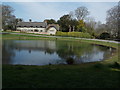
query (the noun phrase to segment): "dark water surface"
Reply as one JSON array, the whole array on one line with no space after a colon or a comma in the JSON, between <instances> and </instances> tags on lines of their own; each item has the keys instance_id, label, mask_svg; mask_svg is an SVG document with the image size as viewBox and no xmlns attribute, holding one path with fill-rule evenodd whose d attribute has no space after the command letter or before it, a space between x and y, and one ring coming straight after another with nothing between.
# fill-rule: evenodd
<instances>
[{"instance_id":1,"label":"dark water surface","mask_svg":"<svg viewBox=\"0 0 120 90\"><path fill-rule=\"evenodd\" d=\"M78 64L82 63L91 62L99 61L103 60L107 58L110 58L113 54L115 50L113 48L109 47L108 47L97 45L75 41L68 41L50 40L3 40L2 47L2 60L3 64L14 64L31 65L41 65L58 64Z\"/></svg>"}]
</instances>

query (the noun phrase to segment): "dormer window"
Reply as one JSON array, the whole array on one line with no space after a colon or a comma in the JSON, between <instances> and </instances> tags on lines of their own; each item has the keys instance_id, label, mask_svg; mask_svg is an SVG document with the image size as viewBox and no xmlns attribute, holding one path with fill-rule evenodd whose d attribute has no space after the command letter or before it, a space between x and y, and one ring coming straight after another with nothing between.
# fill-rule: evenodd
<instances>
[{"instance_id":1,"label":"dormer window","mask_svg":"<svg viewBox=\"0 0 120 90\"><path fill-rule=\"evenodd\" d=\"M39 27L42 28L42 26Z\"/></svg>"}]
</instances>

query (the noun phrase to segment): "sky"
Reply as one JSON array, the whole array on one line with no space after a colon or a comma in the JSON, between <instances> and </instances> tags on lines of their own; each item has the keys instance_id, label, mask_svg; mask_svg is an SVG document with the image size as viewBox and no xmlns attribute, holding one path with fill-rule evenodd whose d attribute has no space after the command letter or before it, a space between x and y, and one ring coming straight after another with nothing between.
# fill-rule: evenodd
<instances>
[{"instance_id":1,"label":"sky","mask_svg":"<svg viewBox=\"0 0 120 90\"><path fill-rule=\"evenodd\" d=\"M106 11L113 7L117 5L117 2L1 2L6 5L10 5L14 10L14 13L13 14L18 18L23 18L24 21L29 21L29 19L32 19L32 21L42 22L43 21L46 19L53 19L57 20L62 16L69 13L71 11L73 11L79 7L83 6L87 7L90 13L89 17L91 17L95 18L96 21L102 21L100 22L105 23L106 17Z\"/></svg>"}]
</instances>

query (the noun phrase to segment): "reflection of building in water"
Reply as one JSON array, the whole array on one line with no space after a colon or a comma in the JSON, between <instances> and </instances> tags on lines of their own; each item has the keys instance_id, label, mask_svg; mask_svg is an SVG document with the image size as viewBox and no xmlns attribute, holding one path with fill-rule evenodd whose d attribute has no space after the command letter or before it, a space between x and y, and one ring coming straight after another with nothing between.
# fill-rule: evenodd
<instances>
[{"instance_id":1,"label":"reflection of building in water","mask_svg":"<svg viewBox=\"0 0 120 90\"><path fill-rule=\"evenodd\" d=\"M54 41L43 40L39 40L35 41L31 40L29 41L15 41L14 44L15 42L15 47L21 49L19 50L25 49L23 50L27 49L29 52L30 54L32 51L33 50L39 50L37 51L41 50L44 51L48 50L51 51L55 51L56 49L56 42Z\"/></svg>"}]
</instances>

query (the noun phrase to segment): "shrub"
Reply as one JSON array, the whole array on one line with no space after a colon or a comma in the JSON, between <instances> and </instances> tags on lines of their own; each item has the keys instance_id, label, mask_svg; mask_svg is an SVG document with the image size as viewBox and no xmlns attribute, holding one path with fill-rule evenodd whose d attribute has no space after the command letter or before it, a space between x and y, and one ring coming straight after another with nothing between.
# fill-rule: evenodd
<instances>
[{"instance_id":1,"label":"shrub","mask_svg":"<svg viewBox=\"0 0 120 90\"><path fill-rule=\"evenodd\" d=\"M59 31L55 34L58 36L63 36L70 37L74 37L87 38L92 38L92 37L89 33L77 32L61 32Z\"/></svg>"},{"instance_id":2,"label":"shrub","mask_svg":"<svg viewBox=\"0 0 120 90\"><path fill-rule=\"evenodd\" d=\"M99 38L102 39L106 39L110 38L110 34L106 32L104 32L100 34Z\"/></svg>"}]
</instances>

